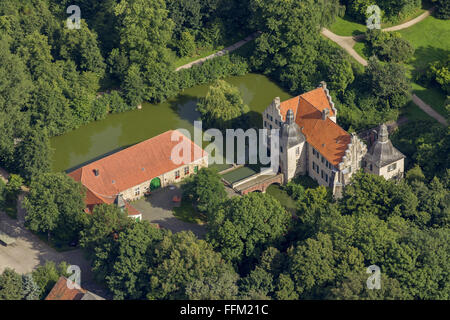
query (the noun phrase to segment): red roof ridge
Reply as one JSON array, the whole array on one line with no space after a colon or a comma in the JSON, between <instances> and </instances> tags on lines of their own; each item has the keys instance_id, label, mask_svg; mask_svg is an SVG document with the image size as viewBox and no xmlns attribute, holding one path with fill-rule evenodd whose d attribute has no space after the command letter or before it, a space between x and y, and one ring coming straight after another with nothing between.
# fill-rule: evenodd
<instances>
[{"instance_id":1,"label":"red roof ridge","mask_svg":"<svg viewBox=\"0 0 450 320\"><path fill-rule=\"evenodd\" d=\"M88 291L80 288L69 289L67 281L69 280L63 276L61 276L51 290L45 299L46 300L81 300Z\"/></svg>"},{"instance_id":2,"label":"red roof ridge","mask_svg":"<svg viewBox=\"0 0 450 320\"><path fill-rule=\"evenodd\" d=\"M188 163L176 163L170 160L175 146L182 142L186 142L190 143L190 152L189 163L197 161L207 156L207 153L179 130L169 130L149 139L140 142L134 145L111 154L103 158L97 160L75 170L69 174L73 179L82 183L88 190L86 198L86 202L88 209L92 210L93 205L98 204L99 200L110 204L114 202L118 194L124 191L179 168L188 164ZM172 140L174 131L180 135L176 139Z\"/></svg>"},{"instance_id":3,"label":"red roof ridge","mask_svg":"<svg viewBox=\"0 0 450 320\"><path fill-rule=\"evenodd\" d=\"M324 121L322 118L322 112L325 108L329 108L329 116L333 116L334 112L327 95L323 87L320 87L313 90L281 102L279 110L284 122L286 114L289 109L293 110L295 121L301 129L308 143L327 159L332 165L337 166L341 162L349 143L351 142L351 137L349 133L328 117Z\"/></svg>"}]
</instances>

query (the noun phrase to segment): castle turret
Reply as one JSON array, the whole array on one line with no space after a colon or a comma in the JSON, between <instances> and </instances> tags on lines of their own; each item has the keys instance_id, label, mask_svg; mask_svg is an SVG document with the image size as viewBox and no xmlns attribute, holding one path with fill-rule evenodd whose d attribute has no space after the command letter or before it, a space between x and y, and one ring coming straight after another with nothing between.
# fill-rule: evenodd
<instances>
[{"instance_id":1,"label":"castle turret","mask_svg":"<svg viewBox=\"0 0 450 320\"><path fill-rule=\"evenodd\" d=\"M380 175L388 179L395 177L402 177L404 170L404 160L405 156L398 150L393 145L389 138L388 130L386 125L382 124L379 128L376 139L370 147L365 157L365 171L373 174Z\"/></svg>"},{"instance_id":2,"label":"castle turret","mask_svg":"<svg viewBox=\"0 0 450 320\"><path fill-rule=\"evenodd\" d=\"M305 138L298 125L294 120L294 113L290 108L287 112L285 121L282 125L280 135L280 165L281 171L284 175L284 181L286 182L290 180L298 173L306 171L306 158Z\"/></svg>"}]
</instances>

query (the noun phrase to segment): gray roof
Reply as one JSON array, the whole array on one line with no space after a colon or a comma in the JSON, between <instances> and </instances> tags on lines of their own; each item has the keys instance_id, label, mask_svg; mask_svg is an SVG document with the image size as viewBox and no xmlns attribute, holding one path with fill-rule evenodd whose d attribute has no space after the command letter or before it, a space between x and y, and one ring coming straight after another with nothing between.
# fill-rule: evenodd
<instances>
[{"instance_id":1,"label":"gray roof","mask_svg":"<svg viewBox=\"0 0 450 320\"><path fill-rule=\"evenodd\" d=\"M281 139L287 139L287 148L290 148L303 142L305 139L299 127L295 121L294 120L294 114L293 112L290 108L287 112L286 116L286 120L283 124L281 130Z\"/></svg>"},{"instance_id":2,"label":"gray roof","mask_svg":"<svg viewBox=\"0 0 450 320\"><path fill-rule=\"evenodd\" d=\"M399 160L405 157L401 152L394 147L388 137L388 131L386 125L382 124L379 129L378 134L378 138L370 147L366 156L367 160L375 164L379 167L383 167L389 164Z\"/></svg>"}]
</instances>

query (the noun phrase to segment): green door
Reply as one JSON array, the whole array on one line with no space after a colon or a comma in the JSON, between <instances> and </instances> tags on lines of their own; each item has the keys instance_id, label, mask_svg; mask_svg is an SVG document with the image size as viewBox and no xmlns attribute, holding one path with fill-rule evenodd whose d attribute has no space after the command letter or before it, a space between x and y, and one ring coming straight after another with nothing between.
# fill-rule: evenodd
<instances>
[{"instance_id":1,"label":"green door","mask_svg":"<svg viewBox=\"0 0 450 320\"><path fill-rule=\"evenodd\" d=\"M159 178L155 178L153 179L152 179L150 184L150 188L152 191L157 189L161 187L161 180Z\"/></svg>"}]
</instances>

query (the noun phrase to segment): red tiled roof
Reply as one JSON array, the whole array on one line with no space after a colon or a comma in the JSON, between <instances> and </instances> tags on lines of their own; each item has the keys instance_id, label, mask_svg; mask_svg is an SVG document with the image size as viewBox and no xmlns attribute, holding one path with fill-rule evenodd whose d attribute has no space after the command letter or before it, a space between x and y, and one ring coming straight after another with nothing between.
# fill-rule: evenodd
<instances>
[{"instance_id":1,"label":"red tiled roof","mask_svg":"<svg viewBox=\"0 0 450 320\"><path fill-rule=\"evenodd\" d=\"M81 300L86 293L87 291L81 288L79 289L69 289L67 285L67 280L65 277L61 276L58 281L52 289L45 299L46 300Z\"/></svg>"},{"instance_id":2,"label":"red tiled roof","mask_svg":"<svg viewBox=\"0 0 450 320\"><path fill-rule=\"evenodd\" d=\"M105 203L112 204L119 193L159 176L164 173L172 171L185 164L175 164L171 159L172 149L181 142L190 144L191 148L191 155L192 162L200 159L207 155L205 151L178 131L171 130L89 164L74 171L69 174L73 179L82 183L88 189L85 202L88 210L92 212L94 206L101 203ZM126 205L129 215L140 214L137 210L127 203ZM172 134L178 134L179 141L172 141ZM98 176L94 174L95 169L99 172Z\"/></svg>"},{"instance_id":3,"label":"red tiled roof","mask_svg":"<svg viewBox=\"0 0 450 320\"><path fill-rule=\"evenodd\" d=\"M327 107L330 111L329 116L335 115L333 111L323 88L318 88L311 91L285 101L280 103L280 112L284 121L287 112L289 109L293 110L296 123L298 124L306 138L307 142L323 155L332 165L336 166L341 162L351 138L350 134L343 129L327 117L326 120L322 120L322 111Z\"/></svg>"}]
</instances>

